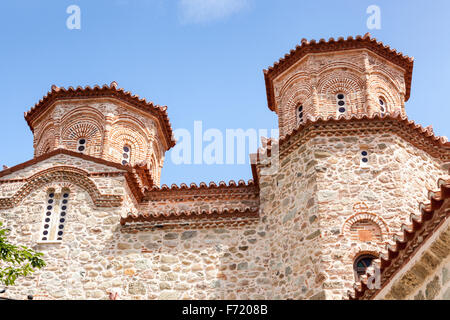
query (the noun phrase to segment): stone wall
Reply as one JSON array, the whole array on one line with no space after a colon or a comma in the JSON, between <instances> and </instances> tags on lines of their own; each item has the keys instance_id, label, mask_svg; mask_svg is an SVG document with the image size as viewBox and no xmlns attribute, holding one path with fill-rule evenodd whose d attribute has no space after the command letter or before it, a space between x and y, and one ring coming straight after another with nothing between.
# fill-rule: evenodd
<instances>
[{"instance_id":1,"label":"stone wall","mask_svg":"<svg viewBox=\"0 0 450 320\"><path fill-rule=\"evenodd\" d=\"M261 209L267 221L267 227L269 231L271 256L270 267L272 275L273 289L273 299L314 299L323 297L322 283L324 279L320 264L322 248L320 228L317 213L317 174L314 168L312 142L289 154L280 164L280 168L277 174L273 175L261 176L260 181L260 190Z\"/></svg>"},{"instance_id":2,"label":"stone wall","mask_svg":"<svg viewBox=\"0 0 450 320\"><path fill-rule=\"evenodd\" d=\"M368 253L377 255L408 220L411 213L416 212L421 201L426 201L428 189L436 189L436 177L448 178L447 171L441 168L442 162L393 134L371 133L365 135L317 137L302 143L290 153L282 154L280 170L274 176L261 176L261 207L267 216L270 233L274 298L313 299L341 299L352 288L355 278L353 267L354 261L359 255ZM370 220L381 232L362 241L351 233L353 223ZM368 151L368 163L361 162L361 150Z\"/></svg>"},{"instance_id":3,"label":"stone wall","mask_svg":"<svg viewBox=\"0 0 450 320\"><path fill-rule=\"evenodd\" d=\"M25 180L41 171L60 166L88 171L88 178L102 194L121 197L121 205L101 206L92 198L92 192L76 181L54 180L28 192L16 207L0 209L0 218L11 231L10 238L13 243L24 244L44 253L47 266L32 276L19 280L16 286L7 289L6 297L21 299L32 293L38 298L61 299L107 299L110 292L119 292L122 299L341 299L354 284L353 261L359 253L378 253L413 212L417 212L418 202L426 200L427 189L435 189L436 177L448 177L437 160L393 134L371 133L366 135L313 137L287 153L282 153L279 170L273 175L260 175L260 206L259 217L242 224L212 222L207 225L191 225L189 219L179 218L170 225L156 224L146 229L123 228L119 222L127 213L142 210L133 199L121 170L68 155L58 155L0 178L1 197L8 197L21 187L14 181ZM44 216L47 191L51 187L69 188L71 196L63 240L59 243L44 243L39 240ZM377 237L364 242L351 235L352 224L362 219L375 223L381 232L381 242ZM213 207L255 206L255 199L230 202L224 197L223 202L216 200ZM180 201L173 208L195 209L196 203ZM368 163L361 163L361 150L368 150ZM154 202L163 210L168 206L165 202Z\"/></svg>"},{"instance_id":4,"label":"stone wall","mask_svg":"<svg viewBox=\"0 0 450 320\"><path fill-rule=\"evenodd\" d=\"M257 218L243 225L225 224L209 227L201 226L181 226L191 221L179 219L175 226L155 227L140 231L128 229L120 225L120 219L131 210L138 211L124 177L120 175L106 175L118 169L65 155L58 155L1 178L3 182L0 197L10 196L7 180L19 178L24 179L37 173L40 168L46 169L60 165L80 167L91 173L105 172L105 176L100 174L90 178L102 193L119 195L124 199L120 207L100 207L95 204L89 192L75 182L54 180L28 193L17 207L0 210L0 219L10 231L8 238L12 243L28 246L43 253L47 266L28 277L18 280L16 285L8 288L3 296L14 299L25 299L30 293L37 299L108 299L110 292L120 292L119 299L271 299L272 278L269 271L270 251L266 226ZM47 189L61 187L70 190L69 208L62 241L41 242L41 229L46 210ZM223 207L226 200L215 204Z\"/></svg>"},{"instance_id":5,"label":"stone wall","mask_svg":"<svg viewBox=\"0 0 450 320\"><path fill-rule=\"evenodd\" d=\"M353 264L358 255L369 253L377 255L392 238L395 233L400 233L402 223L409 223L410 214L418 211L420 201L426 202L428 190L436 189L436 177L448 178L447 171L442 169L441 162L397 136L379 133L362 136L315 138L313 142L315 146L314 154L316 163L318 196L318 219L323 237L322 266L326 274L324 285L330 298L342 298L355 282ZM350 233L346 231L346 227L357 221L365 220L368 216L380 227L382 240L373 239L366 241L355 240ZM367 150L369 160L367 164L361 162L361 150Z\"/></svg>"}]
</instances>

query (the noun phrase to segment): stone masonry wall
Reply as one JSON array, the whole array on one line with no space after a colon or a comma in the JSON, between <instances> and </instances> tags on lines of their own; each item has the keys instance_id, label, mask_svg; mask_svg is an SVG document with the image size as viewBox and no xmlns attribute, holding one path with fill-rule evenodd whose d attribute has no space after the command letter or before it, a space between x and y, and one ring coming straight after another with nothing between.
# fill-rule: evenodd
<instances>
[{"instance_id":1,"label":"stone masonry wall","mask_svg":"<svg viewBox=\"0 0 450 320\"><path fill-rule=\"evenodd\" d=\"M312 144L308 144L291 153L280 163L280 168L277 174L273 175L261 176L260 181L260 192L261 208L267 218L267 227L269 231L271 256L270 269L272 274L273 292L273 299L316 299L323 298L323 291L321 287L323 279L320 269L321 251L320 233L317 212L317 191L316 174L314 167L313 154L311 150Z\"/></svg>"},{"instance_id":2,"label":"stone masonry wall","mask_svg":"<svg viewBox=\"0 0 450 320\"><path fill-rule=\"evenodd\" d=\"M268 265L270 259L266 232L263 226L257 222L243 227L225 227L205 229L199 228L171 228L162 230L157 228L136 233L123 233L119 224L120 208L103 209L96 208L85 191L75 187L75 196L70 206L64 238L61 244L37 244L36 238L42 221L44 190L39 190L28 197L21 206L12 210L0 212L2 219L6 226L12 229L9 239L13 242L30 246L43 253L47 266L30 277L18 281L16 286L7 289L7 297L17 299L23 299L29 294L34 294L36 298L55 299L107 299L110 291L120 292L120 299L270 299L271 281Z\"/></svg>"},{"instance_id":3,"label":"stone masonry wall","mask_svg":"<svg viewBox=\"0 0 450 320\"><path fill-rule=\"evenodd\" d=\"M351 289L355 279L353 268L354 260L358 255L368 253L376 255L385 248L385 244L392 240L393 235L400 232L402 223L409 224L410 214L417 212L420 202L427 202L427 191L436 189L436 177L448 178L447 171L442 169L440 161L431 157L425 152L416 148L404 140L394 135L380 133L359 137L355 136L319 138L314 139L318 195L318 218L323 239L322 266L325 274L324 287L327 292L327 298L340 299ZM352 223L366 219L368 217L381 228L382 242L374 238L369 241L356 240L348 231ZM368 151L368 164L361 163L361 150Z\"/></svg>"},{"instance_id":4,"label":"stone masonry wall","mask_svg":"<svg viewBox=\"0 0 450 320\"><path fill-rule=\"evenodd\" d=\"M427 201L427 190L436 188L436 177L448 177L447 172L441 168L441 162L395 135L379 133L362 136L337 136L313 138L282 158L278 173L271 176L261 176L261 208L267 215L270 234L274 299L342 299L355 281L353 266L356 256L369 253L377 255L408 220L411 213L417 212L419 201ZM361 221L370 221L381 234L374 234L363 241L351 234L352 225ZM361 162L361 150L368 152L368 164Z\"/></svg>"},{"instance_id":5,"label":"stone masonry wall","mask_svg":"<svg viewBox=\"0 0 450 320\"><path fill-rule=\"evenodd\" d=\"M109 299L109 292L119 292L119 299L271 299L272 279L269 271L270 253L267 230L265 224L258 220L240 226L228 225L206 228L201 226L191 227L157 227L137 232L123 229L118 221L131 210L137 211L123 176L97 176L90 178L102 193L124 196L122 206L109 208L96 206L87 191L76 184L62 181L54 181L26 195L19 205L11 209L0 209L0 219L10 231L8 238L12 243L25 245L43 253L47 266L28 277L18 280L16 285L8 288L3 296L14 299L25 299L30 293L37 299ZM62 186L70 190L70 198L62 243L44 243L40 241L48 188ZM74 165L91 172L117 171L117 169L64 155L58 155L0 179L25 178L43 169L58 165ZM0 197L10 196L8 183L3 183Z\"/></svg>"}]
</instances>

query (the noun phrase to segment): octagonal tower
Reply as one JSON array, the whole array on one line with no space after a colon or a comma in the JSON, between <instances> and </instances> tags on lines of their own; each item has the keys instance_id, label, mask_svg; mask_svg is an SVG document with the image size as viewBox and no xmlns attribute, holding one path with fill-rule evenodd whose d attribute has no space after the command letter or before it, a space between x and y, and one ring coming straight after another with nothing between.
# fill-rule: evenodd
<instances>
[{"instance_id":1,"label":"octagonal tower","mask_svg":"<svg viewBox=\"0 0 450 320\"><path fill-rule=\"evenodd\" d=\"M150 170L154 184L159 184L161 169L163 165L165 152L175 145L170 124L165 107L155 105L129 93L117 88L117 82L112 82L110 86L78 88L71 88L66 89L53 86L50 92L32 108L29 112L25 113L25 118L34 134L34 148L36 157L60 148L75 151L95 157L127 165L144 165Z\"/></svg>"},{"instance_id":2,"label":"octagonal tower","mask_svg":"<svg viewBox=\"0 0 450 320\"><path fill-rule=\"evenodd\" d=\"M405 102L409 99L413 59L399 53L367 35L363 36L316 41L305 41L265 72L269 108L277 113L281 137L278 141L272 140L257 154L261 205L261 212L266 215L268 228L271 233L271 263L273 299L341 299L361 277L409 217L427 197L427 191L434 188L436 177L448 178L445 165L450 159L450 145L445 137L436 137L431 127L424 128L405 117Z\"/></svg>"},{"instance_id":3,"label":"octagonal tower","mask_svg":"<svg viewBox=\"0 0 450 320\"><path fill-rule=\"evenodd\" d=\"M289 133L308 118L321 118L358 115L368 115L400 112L405 113L404 104L410 96L413 59L401 54L366 34L364 37L331 39L327 43L323 38L318 42L305 40L298 46L268 70L264 70L269 108L278 114L279 121L280 135L285 135Z\"/></svg>"}]
</instances>

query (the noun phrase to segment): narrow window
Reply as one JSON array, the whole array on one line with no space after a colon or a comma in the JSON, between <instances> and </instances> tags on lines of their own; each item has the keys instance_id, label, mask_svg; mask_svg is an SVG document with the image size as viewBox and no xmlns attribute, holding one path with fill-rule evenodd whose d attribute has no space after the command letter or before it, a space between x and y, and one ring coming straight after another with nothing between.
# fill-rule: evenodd
<instances>
[{"instance_id":1,"label":"narrow window","mask_svg":"<svg viewBox=\"0 0 450 320\"><path fill-rule=\"evenodd\" d=\"M345 114L347 110L346 99L345 95L343 93L339 93L336 95L337 103L337 112L339 115L344 114Z\"/></svg>"},{"instance_id":2,"label":"narrow window","mask_svg":"<svg viewBox=\"0 0 450 320\"><path fill-rule=\"evenodd\" d=\"M84 153L86 149L86 140L85 138L81 138L78 140L77 149L80 153Z\"/></svg>"},{"instance_id":3,"label":"narrow window","mask_svg":"<svg viewBox=\"0 0 450 320\"><path fill-rule=\"evenodd\" d=\"M130 146L126 145L123 148L122 163L123 165L127 165L130 161L130 156L131 150Z\"/></svg>"},{"instance_id":4,"label":"narrow window","mask_svg":"<svg viewBox=\"0 0 450 320\"><path fill-rule=\"evenodd\" d=\"M49 191L47 195L46 204L46 208L42 228L40 240L43 242L56 241L62 241L66 219L68 206L69 196L69 191L67 190L62 192L62 194L57 194L53 191ZM59 207L59 213L57 209L58 209Z\"/></svg>"},{"instance_id":5,"label":"narrow window","mask_svg":"<svg viewBox=\"0 0 450 320\"><path fill-rule=\"evenodd\" d=\"M379 98L380 114L383 116L386 112L386 104L385 100L381 97Z\"/></svg>"},{"instance_id":6,"label":"narrow window","mask_svg":"<svg viewBox=\"0 0 450 320\"><path fill-rule=\"evenodd\" d=\"M46 203L45 214L42 229L41 239L42 241L46 241L50 240L50 236L52 221L54 214L55 198L55 194L52 190L47 193Z\"/></svg>"},{"instance_id":7,"label":"narrow window","mask_svg":"<svg viewBox=\"0 0 450 320\"><path fill-rule=\"evenodd\" d=\"M57 221L58 228L57 229L57 240L61 241L63 236L66 219L68 206L69 198L69 192L67 191L62 194L60 209L59 221Z\"/></svg>"},{"instance_id":8,"label":"narrow window","mask_svg":"<svg viewBox=\"0 0 450 320\"><path fill-rule=\"evenodd\" d=\"M360 153L360 161L361 165L368 165L369 161L369 152L366 150L361 150Z\"/></svg>"},{"instance_id":9,"label":"narrow window","mask_svg":"<svg viewBox=\"0 0 450 320\"><path fill-rule=\"evenodd\" d=\"M299 123L303 123L304 118L303 118L304 116L304 112L303 114L304 109L302 104L299 104L297 108L298 119Z\"/></svg>"}]
</instances>

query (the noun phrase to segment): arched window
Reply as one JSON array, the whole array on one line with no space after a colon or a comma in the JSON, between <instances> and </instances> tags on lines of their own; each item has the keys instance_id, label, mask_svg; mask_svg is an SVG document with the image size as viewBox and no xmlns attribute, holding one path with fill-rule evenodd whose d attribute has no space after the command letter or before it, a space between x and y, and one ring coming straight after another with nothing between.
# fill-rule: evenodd
<instances>
[{"instance_id":1,"label":"arched window","mask_svg":"<svg viewBox=\"0 0 450 320\"><path fill-rule=\"evenodd\" d=\"M301 103L297 105L297 111L298 121L299 123L303 123L304 119L304 110L303 103L302 105Z\"/></svg>"},{"instance_id":2,"label":"arched window","mask_svg":"<svg viewBox=\"0 0 450 320\"><path fill-rule=\"evenodd\" d=\"M338 115L345 114L347 110L347 107L345 94L341 93L338 93L336 96L337 104L337 113Z\"/></svg>"},{"instance_id":3,"label":"arched window","mask_svg":"<svg viewBox=\"0 0 450 320\"><path fill-rule=\"evenodd\" d=\"M122 164L125 165L127 165L130 161L131 151L131 147L129 145L125 145L123 148L122 160Z\"/></svg>"},{"instance_id":4,"label":"arched window","mask_svg":"<svg viewBox=\"0 0 450 320\"><path fill-rule=\"evenodd\" d=\"M379 97L380 114L383 116L386 112L387 108L387 105L384 98L383 97Z\"/></svg>"},{"instance_id":5,"label":"arched window","mask_svg":"<svg viewBox=\"0 0 450 320\"><path fill-rule=\"evenodd\" d=\"M355 277L356 281L360 281L360 277L365 274L366 274L368 268L372 266L372 264L373 260L377 258L376 256L369 254L359 255L356 260L355 258L354 267Z\"/></svg>"},{"instance_id":6,"label":"arched window","mask_svg":"<svg viewBox=\"0 0 450 320\"><path fill-rule=\"evenodd\" d=\"M51 189L47 192L46 205L44 219L42 226L40 241L43 242L49 242L62 241L66 219L69 199L69 190L64 190L59 194L55 193L55 190Z\"/></svg>"},{"instance_id":7,"label":"arched window","mask_svg":"<svg viewBox=\"0 0 450 320\"><path fill-rule=\"evenodd\" d=\"M79 139L78 140L77 147L77 151L81 152L79 153L84 153L86 149L86 144L87 142L85 138L81 138Z\"/></svg>"}]
</instances>

